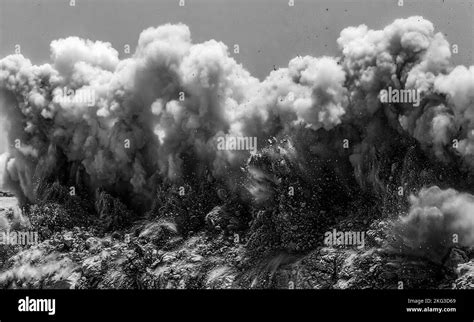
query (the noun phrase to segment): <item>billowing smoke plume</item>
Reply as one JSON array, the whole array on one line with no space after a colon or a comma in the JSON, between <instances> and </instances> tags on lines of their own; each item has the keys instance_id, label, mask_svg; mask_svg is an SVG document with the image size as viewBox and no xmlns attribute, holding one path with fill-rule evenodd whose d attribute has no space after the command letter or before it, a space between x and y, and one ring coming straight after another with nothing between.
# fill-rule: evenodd
<instances>
[{"instance_id":1,"label":"billowing smoke plume","mask_svg":"<svg viewBox=\"0 0 474 322\"><path fill-rule=\"evenodd\" d=\"M217 150L216 138L227 135L257 137L260 141L300 121L313 128L330 128L340 122L340 117L344 112L344 73L333 58L316 59L309 57L294 59L288 69L272 73L265 82L260 83L230 57L224 44L213 40L199 44L192 44L189 29L183 25L167 25L145 30L140 36L136 51L132 58L119 61L117 52L107 43L86 41L73 37L51 42L52 64L36 66L20 55L8 56L0 62L0 86L2 93L2 111L8 117L10 152L2 157L2 179L4 185L33 202L35 182L56 171L63 156L78 181L84 179L78 174L83 167L92 188L126 185L136 194L147 194L150 179L157 175L174 180L181 178L186 170L194 174L210 169L216 176L223 175L229 167L236 168L249 152Z\"/></svg>"},{"instance_id":2,"label":"billowing smoke plume","mask_svg":"<svg viewBox=\"0 0 474 322\"><path fill-rule=\"evenodd\" d=\"M441 140L448 141L445 139L448 128L460 129L459 142L457 150L471 167L474 166L474 86L474 66L467 67L461 66L457 66L447 75L442 75L436 79L434 86L436 90L447 95L448 102L452 108L452 115L438 114L437 118L433 123L433 132L437 131L437 137L441 137Z\"/></svg>"},{"instance_id":3,"label":"billowing smoke plume","mask_svg":"<svg viewBox=\"0 0 474 322\"><path fill-rule=\"evenodd\" d=\"M474 245L474 196L466 193L460 193L453 189L441 190L438 186L434 186L427 189L422 189L418 196L410 196L411 206L409 212L406 216L401 217L397 228L400 232L403 239L402 243L403 247L407 247L409 252L426 255L433 260L441 261L446 254L448 249L453 246L464 246L469 247Z\"/></svg>"},{"instance_id":4,"label":"billowing smoke plume","mask_svg":"<svg viewBox=\"0 0 474 322\"><path fill-rule=\"evenodd\" d=\"M350 143L350 161L360 185L377 181L375 170L365 165L374 153L373 146L396 135L408 136L417 140L426 151L447 162L459 154L471 164L474 140L472 133L473 119L473 67L450 67L450 46L441 33L435 33L432 23L419 16L396 20L382 30L371 30L364 25L344 29L337 41L341 50L341 57L296 57L290 61L288 67L274 71L263 81L257 80L230 56L225 44L213 40L193 45L188 27L181 24L149 28L141 33L135 53L129 58L120 60L117 51L108 43L80 39L76 36L51 42L51 64L36 66L21 55L13 55L0 60L0 104L2 113L7 118L10 150L0 158L2 184L25 200L34 201L37 184L50 175L66 177L68 183L92 190L103 188L125 194L134 194L149 199L160 180L179 181L211 174L217 178L233 178L241 173L251 151L218 149L218 139L224 137L257 137L257 150L262 150L273 137L283 137L302 125L307 131L331 133L331 145L314 141L320 154L342 148L342 141L347 138ZM421 103L415 107L413 103L380 103L380 91L389 87L396 89L412 89L420 91ZM459 145L452 149L453 139L459 139Z\"/></svg>"}]
</instances>

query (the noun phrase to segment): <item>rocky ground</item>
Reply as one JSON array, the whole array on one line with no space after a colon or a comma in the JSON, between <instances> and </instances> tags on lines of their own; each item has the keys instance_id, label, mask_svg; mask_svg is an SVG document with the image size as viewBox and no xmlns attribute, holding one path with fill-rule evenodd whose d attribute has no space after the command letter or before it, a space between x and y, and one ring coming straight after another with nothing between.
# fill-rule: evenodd
<instances>
[{"instance_id":1,"label":"rocky ground","mask_svg":"<svg viewBox=\"0 0 474 322\"><path fill-rule=\"evenodd\" d=\"M251 229L247 234L229 234L216 224L227 221L225 212L217 206L206 217L207 225L199 232L183 235L173 220L160 218L139 221L124 231L102 232L92 225L67 228L45 235L38 245L24 247L0 244L0 288L64 288L81 289L136 288L140 289L163 288L204 289L221 288L237 288L358 289L373 288L377 289L414 288L474 288L474 253L472 249L451 248L441 263L436 263L424 258L402 254L388 244L389 223L385 221L374 221L367 232L368 244L364 249L316 247L309 251L301 253L284 250L263 252L257 256L248 248L253 238ZM0 224L4 227L26 227L31 224L22 218L12 197L1 197Z\"/></svg>"}]
</instances>

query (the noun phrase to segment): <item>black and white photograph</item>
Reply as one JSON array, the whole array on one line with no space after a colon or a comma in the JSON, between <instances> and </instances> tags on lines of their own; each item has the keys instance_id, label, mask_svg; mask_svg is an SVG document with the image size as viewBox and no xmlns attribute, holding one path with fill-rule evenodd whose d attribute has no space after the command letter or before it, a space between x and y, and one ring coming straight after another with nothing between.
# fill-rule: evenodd
<instances>
[{"instance_id":1,"label":"black and white photograph","mask_svg":"<svg viewBox=\"0 0 474 322\"><path fill-rule=\"evenodd\" d=\"M73 319L86 313L65 310L66 304L80 312L98 305L96 300L124 296L139 303L144 296L161 311L167 306L152 297L181 299L175 313L167 312L166 320L185 313L187 321L204 319L203 313L187 312L187 301L196 297L209 309L206 320L241 318L238 297L264 301L257 294L308 301L312 313L306 319L322 318L317 310L347 315L344 297L353 294L375 310L365 309L366 320L382 320L401 316L413 320L474 320L474 59L474 0L0 0L0 299L0 320L30 320ZM283 313L282 300L257 317L247 311L248 319L273 320L300 313ZM212 300L203 300L203 295L225 304L226 295L236 300L225 309L226 316L214 316ZM110 305L117 316L128 309L118 300ZM340 295L333 309L322 303ZM384 316L375 315L378 306Z\"/></svg>"}]
</instances>

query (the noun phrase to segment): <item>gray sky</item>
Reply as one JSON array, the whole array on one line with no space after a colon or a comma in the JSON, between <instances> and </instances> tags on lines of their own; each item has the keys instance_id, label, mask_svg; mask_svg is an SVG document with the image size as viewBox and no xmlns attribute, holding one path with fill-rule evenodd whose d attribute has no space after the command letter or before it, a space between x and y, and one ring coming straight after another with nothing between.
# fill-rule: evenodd
<instances>
[{"instance_id":1,"label":"gray sky","mask_svg":"<svg viewBox=\"0 0 474 322\"><path fill-rule=\"evenodd\" d=\"M223 41L232 49L233 44L240 44L240 54L232 56L256 77L263 79L274 66L286 66L289 60L297 55L309 54L315 56L338 54L336 40L344 27L365 24L374 29L382 28L396 18L420 15L433 22L437 30L444 33L451 44L459 44L459 54L453 56L454 64L473 65L474 31L474 9L472 0L404 0L404 7L397 6L397 0L295 0L295 7L288 7L288 0L187 0L184 7L178 6L179 0L76 0L76 7L71 7L68 0L0 0L0 57L14 53L14 45L19 44L23 54L35 63L46 63L49 58L49 45L52 40L69 36L74 36L110 42L120 53L121 58L127 57L123 50L125 44L130 44L133 53L140 32L147 27L180 22L187 24L190 28L194 43L212 39ZM0 128L0 152L2 148L2 134Z\"/></svg>"},{"instance_id":2,"label":"gray sky","mask_svg":"<svg viewBox=\"0 0 474 322\"><path fill-rule=\"evenodd\" d=\"M182 22L189 26L195 43L215 38L230 46L234 44L240 44L240 54L233 56L255 76L263 79L275 65L286 66L289 60L299 54L310 54L314 56L337 54L336 38L344 27L365 23L371 28L381 28L397 18L419 15L432 21L437 29L446 34L449 41L459 45L460 53L454 57L455 63L470 65L473 60L474 9L472 0L405 0L403 8L397 5L398 0L295 0L295 7L288 7L288 0L186 0L185 7L178 7L178 0L76 0L76 7L69 6L69 0L0 0L0 57L13 53L15 44L20 44L23 54L37 63L47 61L49 57L49 45L52 40L73 35L96 40L109 41L125 57L123 46L128 43L133 50L143 29L169 22L173 23Z\"/></svg>"}]
</instances>

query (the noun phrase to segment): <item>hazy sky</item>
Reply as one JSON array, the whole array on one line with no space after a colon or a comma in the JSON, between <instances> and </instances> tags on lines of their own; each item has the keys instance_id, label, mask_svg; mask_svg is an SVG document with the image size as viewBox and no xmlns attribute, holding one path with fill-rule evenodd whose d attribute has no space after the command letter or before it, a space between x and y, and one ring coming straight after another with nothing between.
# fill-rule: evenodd
<instances>
[{"instance_id":1,"label":"hazy sky","mask_svg":"<svg viewBox=\"0 0 474 322\"><path fill-rule=\"evenodd\" d=\"M96 40L109 41L125 57L123 46L130 43L132 51L137 43L139 33L145 28L162 24L182 22L190 27L194 43L212 39L221 40L229 46L239 44L241 53L233 56L255 76L263 79L274 66L286 66L289 60L298 54L310 54L314 56L338 54L336 40L343 27L365 23L372 28L381 28L396 18L419 14L432 21L437 29L445 33L450 42L459 44L460 52L455 58L456 63L469 64L473 61L474 8L472 0L405 0L403 8L397 5L398 0L320 0L295 0L295 7L288 7L288 0L185 0L185 7L178 7L178 0L76 0L76 7L69 6L69 0L0 0L0 57L13 53L15 44L20 44L23 54L36 62L46 62L49 57L49 45L52 40L73 35Z\"/></svg>"},{"instance_id":2,"label":"hazy sky","mask_svg":"<svg viewBox=\"0 0 474 322\"><path fill-rule=\"evenodd\" d=\"M127 57L123 50L125 44L129 44L133 53L140 32L147 27L180 22L187 24L190 28L194 43L212 39L224 41L231 49L235 43L240 45L240 54L232 56L255 76L263 79L274 66L286 66L289 60L297 55L338 55L336 40L343 27L366 24L371 28L381 28L397 18L420 15L434 23L436 29L444 33L451 44L459 44L459 54L452 57L455 64L473 65L474 31L474 9L472 0L405 0L403 8L397 5L398 0L313 0L296 0L293 7L288 6L288 0L185 0L185 7L179 7L179 0L76 0L75 8L69 5L70 0L0 0L0 57L14 53L14 45L19 44L23 54L35 63L47 62L49 57L49 45L52 40L69 36L75 36L110 42L120 53L121 58ZM2 147L0 130L0 152Z\"/></svg>"}]
</instances>

